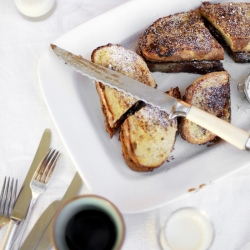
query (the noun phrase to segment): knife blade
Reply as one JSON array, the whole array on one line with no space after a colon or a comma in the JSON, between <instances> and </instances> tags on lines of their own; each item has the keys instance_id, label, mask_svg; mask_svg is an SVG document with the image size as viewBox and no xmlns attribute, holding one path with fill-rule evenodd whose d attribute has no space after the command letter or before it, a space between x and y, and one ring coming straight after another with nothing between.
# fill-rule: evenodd
<instances>
[{"instance_id":1,"label":"knife blade","mask_svg":"<svg viewBox=\"0 0 250 250\"><path fill-rule=\"evenodd\" d=\"M46 209L32 229L31 231L25 240L20 249L21 250L25 250L29 249L30 250L34 249L38 250L40 249L42 250L49 249L51 245L50 235L51 225L52 220L54 216L60 207L67 201L76 196L79 190L82 185L82 180L78 172L76 172L76 173L63 197L60 202L59 200L55 201Z\"/></svg>"},{"instance_id":2,"label":"knife blade","mask_svg":"<svg viewBox=\"0 0 250 250\"><path fill-rule=\"evenodd\" d=\"M11 215L11 220L8 227L4 240L1 246L1 250L3 249L7 249L10 247L11 241L17 229L18 223L20 223L25 217L30 203L31 197L31 190L29 185L32 178L34 174L40 163L46 154L49 148L51 139L51 133L50 129L45 129L45 130L40 141L38 148L35 155L28 172L21 188L20 192L18 196Z\"/></svg>"},{"instance_id":3,"label":"knife blade","mask_svg":"<svg viewBox=\"0 0 250 250\"><path fill-rule=\"evenodd\" d=\"M239 128L238 128L227 122L200 109L199 109L173 97L172 97L161 91L153 88L131 78L114 71L110 69L91 62L85 59L81 56L78 56L51 43L51 48L54 53L70 67L93 80L101 82L106 85L119 91L121 91L160 109L165 111L169 116L170 119L177 117L183 117L197 124L215 134L226 141L239 148L242 149L250 150L250 137L249 133Z\"/></svg>"}]
</instances>

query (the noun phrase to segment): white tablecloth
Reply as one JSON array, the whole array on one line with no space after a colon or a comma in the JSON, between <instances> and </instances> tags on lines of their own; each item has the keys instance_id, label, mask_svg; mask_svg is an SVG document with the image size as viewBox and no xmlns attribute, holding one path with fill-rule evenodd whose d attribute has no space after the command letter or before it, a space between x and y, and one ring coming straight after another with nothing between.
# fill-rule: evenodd
<instances>
[{"instance_id":1,"label":"white tablecloth","mask_svg":"<svg viewBox=\"0 0 250 250\"><path fill-rule=\"evenodd\" d=\"M24 179L32 161L42 134L45 128L50 128L52 132L52 139L51 146L61 151L62 156L47 191L37 202L27 229L25 237L41 214L51 202L62 197L75 172L75 168L63 144L53 123L43 98L38 80L37 71L38 61L50 42L69 30L91 18L96 16L126 1L127 0L72 0L68 1L62 0L58 1L53 13L42 18L34 19L28 18L19 13L13 1L1 0L0 5L0 114L0 185L2 185L5 174L19 179L19 188ZM126 236L122 250L135 250L160 249L159 240L159 232L169 215L176 209L187 206L192 206L205 210L213 221L216 233L215 239L211 249L216 250L240 250L250 239L250 168L248 167L206 187L170 204L151 211L136 214L124 215L126 227ZM7 227L0 230L0 242L2 241ZM91 192L84 186L80 192L81 194Z\"/></svg>"}]
</instances>

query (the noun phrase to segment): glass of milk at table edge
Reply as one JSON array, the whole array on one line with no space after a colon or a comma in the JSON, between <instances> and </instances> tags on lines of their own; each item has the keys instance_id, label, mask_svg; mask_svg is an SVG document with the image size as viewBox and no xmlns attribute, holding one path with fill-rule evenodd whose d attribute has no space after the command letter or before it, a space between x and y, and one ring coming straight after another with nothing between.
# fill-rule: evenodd
<instances>
[{"instance_id":1,"label":"glass of milk at table edge","mask_svg":"<svg viewBox=\"0 0 250 250\"><path fill-rule=\"evenodd\" d=\"M169 218L161 231L160 236L160 242L163 250L207 250L211 245L213 241L214 237L214 228L212 222L208 216L205 212L196 208L186 207L175 211Z\"/></svg>"}]
</instances>

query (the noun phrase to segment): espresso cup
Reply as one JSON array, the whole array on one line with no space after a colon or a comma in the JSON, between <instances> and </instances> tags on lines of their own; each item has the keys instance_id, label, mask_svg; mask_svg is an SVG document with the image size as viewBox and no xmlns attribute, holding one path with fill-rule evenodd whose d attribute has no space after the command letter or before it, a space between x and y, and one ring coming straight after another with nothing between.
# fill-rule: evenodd
<instances>
[{"instance_id":1,"label":"espresso cup","mask_svg":"<svg viewBox=\"0 0 250 250\"><path fill-rule=\"evenodd\" d=\"M52 224L52 242L55 249L60 250L80 250L84 249L86 250L90 249L103 250L116 250L120 249L124 240L125 230L124 220L121 214L114 204L102 197L94 195L82 195L74 198L66 203L57 213Z\"/></svg>"}]
</instances>

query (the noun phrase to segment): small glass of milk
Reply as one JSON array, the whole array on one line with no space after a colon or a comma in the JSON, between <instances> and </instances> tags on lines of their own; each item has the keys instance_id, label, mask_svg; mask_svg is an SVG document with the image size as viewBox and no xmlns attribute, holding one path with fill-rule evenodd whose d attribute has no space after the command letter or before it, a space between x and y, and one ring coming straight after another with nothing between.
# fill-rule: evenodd
<instances>
[{"instance_id":1,"label":"small glass of milk","mask_svg":"<svg viewBox=\"0 0 250 250\"><path fill-rule=\"evenodd\" d=\"M213 241L214 235L214 228L212 222L208 216L204 211L190 207L182 208L176 211L170 216L165 225L161 231L160 237L160 241L161 245L164 250L207 250L211 245Z\"/></svg>"},{"instance_id":2,"label":"small glass of milk","mask_svg":"<svg viewBox=\"0 0 250 250\"><path fill-rule=\"evenodd\" d=\"M15 3L18 10L24 15L30 17L38 17L42 16L46 14L53 8L55 4L55 0L14 0Z\"/></svg>"}]
</instances>

